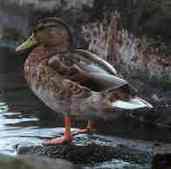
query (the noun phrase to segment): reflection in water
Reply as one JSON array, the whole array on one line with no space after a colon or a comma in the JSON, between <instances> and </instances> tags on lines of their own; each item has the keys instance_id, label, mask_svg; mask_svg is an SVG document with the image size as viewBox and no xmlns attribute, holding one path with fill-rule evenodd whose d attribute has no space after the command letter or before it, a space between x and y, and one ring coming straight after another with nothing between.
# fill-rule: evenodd
<instances>
[{"instance_id":1,"label":"reflection in water","mask_svg":"<svg viewBox=\"0 0 171 169\"><path fill-rule=\"evenodd\" d=\"M29 116L25 114L25 115L19 112L8 112L8 108L7 104L3 103L0 103L0 131L1 135L0 140L0 153L10 154L11 155L15 155L15 146L22 143L27 144L38 144L42 142L42 139L46 139L47 135L54 136L56 133L56 129L54 129L40 128L38 124L39 121L38 118L34 117L31 115ZM57 133L61 133L61 131L59 132Z\"/></svg>"},{"instance_id":2,"label":"reflection in water","mask_svg":"<svg viewBox=\"0 0 171 169\"><path fill-rule=\"evenodd\" d=\"M6 103L2 102L0 102L0 112L4 112L8 111L8 105Z\"/></svg>"}]
</instances>

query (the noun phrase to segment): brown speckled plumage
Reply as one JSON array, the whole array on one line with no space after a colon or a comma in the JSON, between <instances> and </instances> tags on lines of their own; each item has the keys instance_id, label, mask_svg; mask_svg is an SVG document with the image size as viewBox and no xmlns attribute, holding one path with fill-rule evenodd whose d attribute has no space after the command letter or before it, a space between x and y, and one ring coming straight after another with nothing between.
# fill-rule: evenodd
<instances>
[{"instance_id":1,"label":"brown speckled plumage","mask_svg":"<svg viewBox=\"0 0 171 169\"><path fill-rule=\"evenodd\" d=\"M60 52L53 55L49 55L49 51L45 47L39 46L33 50L27 59L25 63L25 77L27 81L31 88L37 96L41 99L50 107L54 110L58 112L66 113L71 113L71 115L80 114L78 115L89 116L90 109L95 112L103 110L98 106L96 109L97 103L104 102L102 95L98 92L93 91L89 88L86 85L90 79L87 74L76 65L70 58L74 58L74 52L66 51L68 52ZM113 110L109 104L107 100L106 105L110 106L111 110Z\"/></svg>"},{"instance_id":2,"label":"brown speckled plumage","mask_svg":"<svg viewBox=\"0 0 171 169\"><path fill-rule=\"evenodd\" d=\"M46 18L40 21L39 21L31 36L22 44L16 48L16 51L20 51L32 47L32 51L26 60L24 68L25 72L25 77L31 89L43 102L53 110L64 114L65 118L65 125L64 136L60 138L55 138L46 142L46 144L56 144L71 143L73 139L73 135L71 132L71 116L76 116L84 119L88 119L88 123L86 129L80 130L80 134L85 132L94 131L95 127L93 119L97 117L105 118L116 117L121 113L114 111L118 108L121 109L132 110L146 107L153 108L150 104L141 98L137 97L126 81L118 77L115 68L107 62L96 55L86 50L78 49L73 49L73 40L71 32L64 22L56 18Z\"/></svg>"}]
</instances>

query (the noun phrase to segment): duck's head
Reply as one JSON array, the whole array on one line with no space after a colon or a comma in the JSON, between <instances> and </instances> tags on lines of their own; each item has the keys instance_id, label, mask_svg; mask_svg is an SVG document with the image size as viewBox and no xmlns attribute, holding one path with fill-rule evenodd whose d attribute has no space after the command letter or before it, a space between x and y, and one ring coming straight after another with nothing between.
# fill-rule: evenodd
<instances>
[{"instance_id":1,"label":"duck's head","mask_svg":"<svg viewBox=\"0 0 171 169\"><path fill-rule=\"evenodd\" d=\"M38 22L33 29L32 34L28 39L19 46L16 49L17 53L18 51L22 51L26 49L33 48L33 47L41 45L46 47L59 49L64 50L70 49L73 45L72 35L71 32L68 27L61 19L52 17L54 18L49 17L49 18L42 19L38 21Z\"/></svg>"}]
</instances>

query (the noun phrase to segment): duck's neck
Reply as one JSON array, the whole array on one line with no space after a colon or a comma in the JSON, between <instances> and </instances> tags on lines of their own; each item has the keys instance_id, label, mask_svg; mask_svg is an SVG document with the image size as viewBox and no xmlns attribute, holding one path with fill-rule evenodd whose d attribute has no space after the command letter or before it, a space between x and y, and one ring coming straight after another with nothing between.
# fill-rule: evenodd
<instances>
[{"instance_id":1,"label":"duck's neck","mask_svg":"<svg viewBox=\"0 0 171 169\"><path fill-rule=\"evenodd\" d=\"M51 47L47 46L49 47L42 46L44 45L40 45L38 46L32 50L32 51L28 57L25 62L24 68L25 74L25 76L28 82L30 81L31 77L34 77L36 73L37 69L37 68L40 63L45 65L49 63L48 62L49 58L57 54L58 53L69 52L69 49L63 47L63 48L56 47L52 47L51 45Z\"/></svg>"},{"instance_id":2,"label":"duck's neck","mask_svg":"<svg viewBox=\"0 0 171 169\"><path fill-rule=\"evenodd\" d=\"M48 53L49 57L53 56L55 54L60 53L64 53L69 51L70 50L66 47L62 46L48 46L46 47L45 48L45 49Z\"/></svg>"},{"instance_id":3,"label":"duck's neck","mask_svg":"<svg viewBox=\"0 0 171 169\"><path fill-rule=\"evenodd\" d=\"M33 66L33 67L38 65L41 62L47 60L51 57L58 53L70 52L69 51L69 49L65 47L48 46L39 45L38 47L34 48L29 56L26 61L25 65Z\"/></svg>"},{"instance_id":4,"label":"duck's neck","mask_svg":"<svg viewBox=\"0 0 171 169\"><path fill-rule=\"evenodd\" d=\"M62 53L67 52L70 50L66 47L60 46L47 46L41 45L39 46L34 49L33 50L31 54L31 58L33 58L39 60L39 61L43 59L49 58L58 53Z\"/></svg>"}]
</instances>

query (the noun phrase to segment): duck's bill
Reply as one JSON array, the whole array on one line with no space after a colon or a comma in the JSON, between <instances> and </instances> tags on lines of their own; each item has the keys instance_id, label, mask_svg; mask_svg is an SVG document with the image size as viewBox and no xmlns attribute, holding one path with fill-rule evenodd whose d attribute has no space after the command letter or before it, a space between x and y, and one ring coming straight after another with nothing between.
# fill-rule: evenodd
<instances>
[{"instance_id":1,"label":"duck's bill","mask_svg":"<svg viewBox=\"0 0 171 169\"><path fill-rule=\"evenodd\" d=\"M16 52L22 51L27 49L31 48L37 44L36 40L35 39L33 33L28 39L19 46L16 48Z\"/></svg>"},{"instance_id":2,"label":"duck's bill","mask_svg":"<svg viewBox=\"0 0 171 169\"><path fill-rule=\"evenodd\" d=\"M142 99L138 97L135 97L127 101L119 100L116 101L112 103L112 107L114 108L118 108L128 110L134 110L144 108L153 108L153 106L149 103L143 99Z\"/></svg>"}]
</instances>

